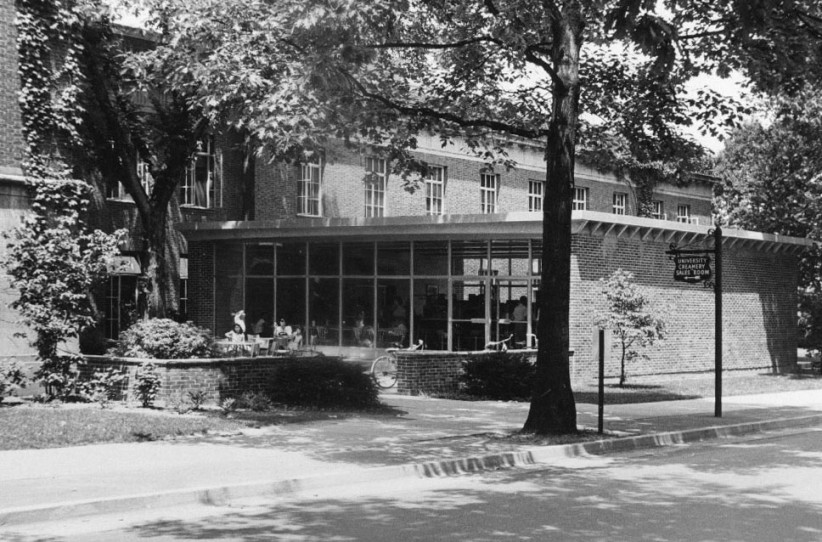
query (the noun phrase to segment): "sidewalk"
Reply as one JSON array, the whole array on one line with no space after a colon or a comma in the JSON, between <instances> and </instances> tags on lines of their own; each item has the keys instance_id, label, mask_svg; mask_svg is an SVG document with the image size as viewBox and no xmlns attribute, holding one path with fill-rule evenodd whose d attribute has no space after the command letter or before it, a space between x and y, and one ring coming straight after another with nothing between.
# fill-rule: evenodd
<instances>
[{"instance_id":1,"label":"sidewalk","mask_svg":"<svg viewBox=\"0 0 822 542\"><path fill-rule=\"evenodd\" d=\"M564 446L525 446L500 439L500 435L520 429L528 413L528 404L492 402L465 402L385 394L380 398L395 409L394 414L357 416L302 424L270 426L232 436L207 436L164 442L94 445L70 448L0 452L0 526L136 509L199 503L225 503L238 498L266 495L283 496L327 486L410 477L438 476L528 464L549 464L570 456L666 445L772 429L822 424L822 389L784 393L723 398L723 418L714 418L714 401L709 399L605 406L605 440ZM596 405L578 403L578 423L581 429L597 429Z\"/></svg>"}]
</instances>

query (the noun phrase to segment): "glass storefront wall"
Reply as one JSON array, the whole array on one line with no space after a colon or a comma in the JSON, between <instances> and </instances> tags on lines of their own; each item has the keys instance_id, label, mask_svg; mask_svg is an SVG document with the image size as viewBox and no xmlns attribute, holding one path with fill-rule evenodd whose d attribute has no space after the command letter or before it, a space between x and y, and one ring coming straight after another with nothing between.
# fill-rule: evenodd
<instances>
[{"instance_id":1,"label":"glass storefront wall","mask_svg":"<svg viewBox=\"0 0 822 542\"><path fill-rule=\"evenodd\" d=\"M264 320L263 336L271 336L271 324L282 318L290 325L302 328L306 342L313 345L383 348L398 345L405 347L422 339L430 350L480 350L489 342L513 336L513 347L532 346L541 247L534 240L510 240L392 241L349 242L321 241L298 242L216 243L215 324L218 336L231 327L232 313L246 309L248 326Z\"/></svg>"}]
</instances>

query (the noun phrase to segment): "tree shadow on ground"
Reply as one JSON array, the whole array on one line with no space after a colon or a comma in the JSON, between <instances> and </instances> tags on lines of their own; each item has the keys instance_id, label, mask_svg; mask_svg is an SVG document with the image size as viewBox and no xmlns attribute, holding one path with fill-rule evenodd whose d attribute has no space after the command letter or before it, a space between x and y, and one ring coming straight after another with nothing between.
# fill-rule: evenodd
<instances>
[{"instance_id":1,"label":"tree shadow on ground","mask_svg":"<svg viewBox=\"0 0 822 542\"><path fill-rule=\"evenodd\" d=\"M238 410L228 414L228 418L248 425L252 427L262 427L274 425L307 424L332 420L342 420L354 418L377 419L394 418L406 415L406 411L386 405L368 409L357 410L351 409L319 409L296 407L277 406L267 411ZM221 415L213 412L214 416Z\"/></svg>"},{"instance_id":2,"label":"tree shadow on ground","mask_svg":"<svg viewBox=\"0 0 822 542\"><path fill-rule=\"evenodd\" d=\"M818 480L822 457L772 443L762 446L751 444L750 455L765 454L768 459L743 465L732 458L725 463L673 453L663 461L641 462L627 458L580 460L588 462L575 468L558 467L508 471L449 480L396 481L376 494L337 493L332 497L281 500L192 520L166 519L129 528L129 534L142 538L165 537L175 540L231 540L251 542L283 539L304 541L351 540L427 540L488 542L505 538L575 541L650 540L669 542L684 540L775 540L805 542L819 540L820 494L803 489L805 481L790 472L800 467L803 476ZM801 467L794 462L799 455Z\"/></svg>"},{"instance_id":3,"label":"tree shadow on ground","mask_svg":"<svg viewBox=\"0 0 822 542\"><path fill-rule=\"evenodd\" d=\"M622 386L615 384L604 385L604 400L606 404L620 404L643 403L697 399L700 395L677 393L663 386L655 385L626 384ZM599 400L599 391L574 391L575 402L582 403L597 404Z\"/></svg>"}]
</instances>

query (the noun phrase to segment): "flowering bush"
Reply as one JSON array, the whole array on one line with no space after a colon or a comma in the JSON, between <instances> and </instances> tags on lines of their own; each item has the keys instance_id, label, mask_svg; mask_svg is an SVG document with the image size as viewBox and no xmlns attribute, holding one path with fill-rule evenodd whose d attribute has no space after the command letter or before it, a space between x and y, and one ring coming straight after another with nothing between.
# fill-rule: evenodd
<instances>
[{"instance_id":1,"label":"flowering bush","mask_svg":"<svg viewBox=\"0 0 822 542\"><path fill-rule=\"evenodd\" d=\"M179 359L211 357L213 341L210 331L189 324L179 323L169 319L153 319L145 321L139 321L120 334L119 343L112 353L118 356L127 357L136 357L158 359Z\"/></svg>"}]
</instances>

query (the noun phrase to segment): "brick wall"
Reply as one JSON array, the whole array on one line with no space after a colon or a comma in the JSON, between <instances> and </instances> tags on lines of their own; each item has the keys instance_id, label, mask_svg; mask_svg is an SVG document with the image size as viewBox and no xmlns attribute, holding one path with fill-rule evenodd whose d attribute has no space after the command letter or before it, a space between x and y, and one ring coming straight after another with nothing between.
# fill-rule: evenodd
<instances>
[{"instance_id":1,"label":"brick wall","mask_svg":"<svg viewBox=\"0 0 822 542\"><path fill-rule=\"evenodd\" d=\"M629 374L669 373L714 370L714 291L701 286L673 281L673 264L664 253L669 248L663 243L613 237L599 237L578 235L573 238L571 316L570 329L572 350L576 352L572 365L573 377L588 378L596 375L596 356L593 339L596 314L605 308L599 280L619 268L633 272L637 282L652 300L652 306L664 313L668 329L668 339L644 350L649 358L626 368ZM776 369L791 366L796 361L796 257L757 251L726 249L723 254L723 366L727 369ZM614 344L605 371L612 376L618 374L618 344Z\"/></svg>"},{"instance_id":2,"label":"brick wall","mask_svg":"<svg viewBox=\"0 0 822 542\"><path fill-rule=\"evenodd\" d=\"M117 367L127 372L128 376L122 387L125 400L136 401L137 397L133 390L137 369L146 361L151 361L157 368L161 384L157 398L158 402L168 402L185 396L190 392L206 392L207 402L216 403L227 397L237 397L248 391L259 391L260 385L271 377L279 366L292 362L294 358L279 357L231 358L183 360L148 360L113 358L102 356L87 356L85 365L81 367L81 374L85 377L90 377L96 371L102 371L112 367ZM302 356L300 362L311 363L311 358Z\"/></svg>"},{"instance_id":3,"label":"brick wall","mask_svg":"<svg viewBox=\"0 0 822 542\"><path fill-rule=\"evenodd\" d=\"M463 362L486 354L475 352L419 351L396 351L398 371L397 389L398 393L410 395L449 393L457 391L460 376L463 372ZM529 352L535 355L535 350Z\"/></svg>"},{"instance_id":4,"label":"brick wall","mask_svg":"<svg viewBox=\"0 0 822 542\"><path fill-rule=\"evenodd\" d=\"M16 13L14 0L0 0L0 75L0 133L2 133L2 143L0 143L0 174L5 170L10 172L19 168L23 155L23 142L18 102L19 86L16 38L17 34L15 25Z\"/></svg>"},{"instance_id":5,"label":"brick wall","mask_svg":"<svg viewBox=\"0 0 822 542\"><path fill-rule=\"evenodd\" d=\"M326 150L326 159L323 165L322 207L324 217L364 217L364 154L333 143ZM271 162L270 157L265 156L256 163L255 216L258 221L297 217L297 190L300 168L294 164ZM446 167L445 210L446 214L477 214L481 212L480 175L486 168L481 161L420 151L414 154L428 164ZM501 166L492 171L499 175L497 212L504 213L528 210L529 180L545 180L545 173L528 168L507 169ZM709 186L696 183L686 187L661 187L653 199L662 201L669 220L675 220L677 205L683 203L691 204L691 217L700 217L700 223L708 224L711 213L711 190ZM424 182L407 185L398 175L388 175L385 216L425 215L425 197ZM576 180L577 186L589 188L589 210L610 213L613 208L613 193L620 192L628 194L628 215L636 215L636 202L630 185L611 179L607 182L582 176Z\"/></svg>"}]
</instances>

